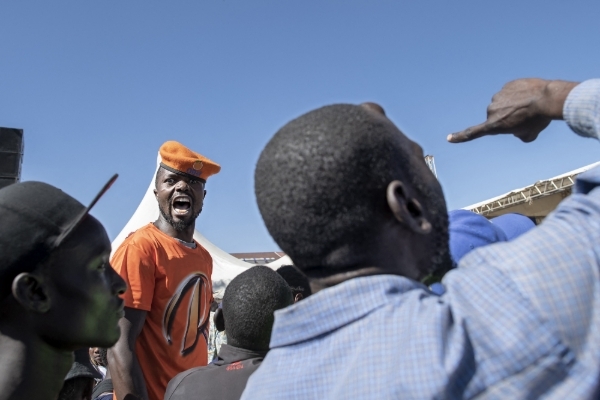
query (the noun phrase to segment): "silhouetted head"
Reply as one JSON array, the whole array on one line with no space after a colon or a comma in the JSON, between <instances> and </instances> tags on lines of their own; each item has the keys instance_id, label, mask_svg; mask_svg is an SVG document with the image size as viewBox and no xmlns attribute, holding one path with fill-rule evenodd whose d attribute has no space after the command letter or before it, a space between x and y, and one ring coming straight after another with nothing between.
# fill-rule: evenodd
<instances>
[{"instance_id":1,"label":"silhouetted head","mask_svg":"<svg viewBox=\"0 0 600 400\"><path fill-rule=\"evenodd\" d=\"M311 295L312 291L308 279L305 274L293 265L283 265L275 271L287 282L290 287L295 303Z\"/></svg>"},{"instance_id":2,"label":"silhouetted head","mask_svg":"<svg viewBox=\"0 0 600 400\"><path fill-rule=\"evenodd\" d=\"M40 182L26 182L12 185L0 190L0 288L1 317L4 323L19 325L21 334L37 336L55 348L70 350L91 346L111 347L119 337L118 321L123 314L123 300L118 297L126 288L125 283L112 268L109 263L111 245L105 230L98 220L86 213L90 210L57 188Z\"/></svg>"},{"instance_id":3,"label":"silhouetted head","mask_svg":"<svg viewBox=\"0 0 600 400\"><path fill-rule=\"evenodd\" d=\"M255 192L259 209L269 232L280 247L310 279L345 273L348 278L353 276L352 271L373 267L370 273L389 273L403 275L413 279L420 279L438 268L449 266L447 213L441 187L425 163L422 148L406 137L386 116L382 108L373 103L360 106L345 104L326 106L307 113L293 120L280 129L268 143L259 158L255 172Z\"/></svg>"},{"instance_id":4,"label":"silhouetted head","mask_svg":"<svg viewBox=\"0 0 600 400\"><path fill-rule=\"evenodd\" d=\"M217 310L215 318L217 329L226 330L228 343L233 346L251 350L268 350L274 318L274 312L291 304L292 300L291 292L285 280L270 268L263 266L255 266L240 274L233 279L226 288L222 303L222 308Z\"/></svg>"}]
</instances>

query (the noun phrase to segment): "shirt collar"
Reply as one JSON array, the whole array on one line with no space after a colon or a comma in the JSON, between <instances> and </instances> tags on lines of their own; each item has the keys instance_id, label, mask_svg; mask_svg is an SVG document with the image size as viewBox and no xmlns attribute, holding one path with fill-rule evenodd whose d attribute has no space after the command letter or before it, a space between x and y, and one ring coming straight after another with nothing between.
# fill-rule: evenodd
<instances>
[{"instance_id":1,"label":"shirt collar","mask_svg":"<svg viewBox=\"0 0 600 400\"><path fill-rule=\"evenodd\" d=\"M267 351L257 351L240 348L225 344L222 344L220 349L218 353L218 358L214 362L215 365L222 365L254 358L263 358L267 355Z\"/></svg>"},{"instance_id":2,"label":"shirt collar","mask_svg":"<svg viewBox=\"0 0 600 400\"><path fill-rule=\"evenodd\" d=\"M422 284L404 277L393 275L378 275L374 276L355 278L321 291L289 307L275 312L275 320L270 344L271 348L286 346L308 340L332 331L361 318L372 311L389 302L392 298L412 289L425 288Z\"/></svg>"}]
</instances>

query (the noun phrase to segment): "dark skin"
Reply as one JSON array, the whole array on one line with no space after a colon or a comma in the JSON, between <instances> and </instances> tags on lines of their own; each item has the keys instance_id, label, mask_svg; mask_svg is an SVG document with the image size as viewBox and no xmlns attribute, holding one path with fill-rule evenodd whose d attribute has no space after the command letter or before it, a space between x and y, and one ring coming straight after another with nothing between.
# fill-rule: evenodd
<instances>
[{"instance_id":1,"label":"dark skin","mask_svg":"<svg viewBox=\"0 0 600 400\"><path fill-rule=\"evenodd\" d=\"M361 265L341 265L331 274L329 268L326 275L321 276L309 271L307 273L313 293L357 277L384 274L391 274L405 276L415 280L422 280L429 272L430 259L434 256L435 238L432 233L431 212L422 205L425 203L418 192L403 180L394 180L388 184L385 205L380 211L379 231L368 252L360 251ZM419 174L419 179L435 193L443 196L439 183L425 163L423 151L420 146L403 135L386 116L382 107L374 103L365 103L361 105L372 113L374 118L388 125L390 129L397 131L400 144L410 156L415 172ZM346 249L335 249L330 256L335 257L335 251L353 251Z\"/></svg>"},{"instance_id":2,"label":"dark skin","mask_svg":"<svg viewBox=\"0 0 600 400\"><path fill-rule=\"evenodd\" d=\"M416 280L422 280L429 273L423 266L427 265L434 243L431 239L431 216L423 206L426 202L404 180L394 180L388 184L385 205L380 214L384 217L379 222L380 230L369 251L361 254L364 261L360 266L341 266L339 272L325 276L309 276L313 293L357 277L381 274L392 274L404 276ZM528 78L508 82L492 99L487 111L487 120L483 123L468 128L462 131L448 135L447 140L453 143L461 143L489 135L504 134L512 134L525 142L531 142L554 120L562 120L564 104L569 93L579 83L557 80L546 80L535 78ZM435 193L439 185L423 161L423 152L417 144L411 141L398 131L402 145L414 155L412 161L419 179L431 187ZM372 112L375 118L386 118L382 107L374 103L365 103L361 106Z\"/></svg>"},{"instance_id":3,"label":"dark skin","mask_svg":"<svg viewBox=\"0 0 600 400\"><path fill-rule=\"evenodd\" d=\"M193 242L193 235L195 227L195 219L202 209L204 199L206 195L203 182L185 175L176 174L161 168L158 172L156 188L154 193L160 208L168 215L170 215L174 223L181 222L189 224L184 230L178 230L174 227L172 222L167 220L161 212L158 219L153 223L158 229L172 237L180 239L188 242ZM186 207L185 203L181 202L181 207L179 207L178 199L190 201L190 205Z\"/></svg>"},{"instance_id":4,"label":"dark skin","mask_svg":"<svg viewBox=\"0 0 600 400\"><path fill-rule=\"evenodd\" d=\"M206 193L203 182L186 175L182 175L160 168L157 172L156 187L154 191L159 207L162 211L154 224L160 230L170 236L188 242L193 242L193 236L195 228L195 220L201 211ZM118 324L121 330L121 337L115 346L108 351L109 366L115 391L119 399L130 400L148 398L145 380L135 352L135 344L145 322L147 311L125 307L125 315Z\"/></svg>"},{"instance_id":5,"label":"dark skin","mask_svg":"<svg viewBox=\"0 0 600 400\"><path fill-rule=\"evenodd\" d=\"M235 337L229 335L227 338L227 341L229 345L240 348L247 348L248 350L263 351L269 351L268 342L264 343L259 343L257 342L255 348L249 348L239 343L238 342ZM220 308L215 311L213 318L217 331L222 332L226 330L226 323L223 312L221 308Z\"/></svg>"},{"instance_id":6,"label":"dark skin","mask_svg":"<svg viewBox=\"0 0 600 400\"><path fill-rule=\"evenodd\" d=\"M569 92L579 83L559 80L547 80L535 78L527 78L512 81L506 84L501 91L492 97L492 101L487 110L487 120L481 124L470 127L462 131L448 135L447 141L454 143L464 142L485 136L500 134L512 134L525 142L530 142L536 139L540 132L548 126L552 120L562 120L564 104Z\"/></svg>"},{"instance_id":7,"label":"dark skin","mask_svg":"<svg viewBox=\"0 0 600 400\"><path fill-rule=\"evenodd\" d=\"M125 283L112 268L108 262L111 246L105 231L101 224L92 217L87 217L82 223L50 257L46 265L42 265L30 273L22 273L13 279L11 295L3 301L1 309L0 328L0 399L55 399L62 387L63 381L73 362L73 351L81 347L92 346L111 347L119 337L117 322L123 314L123 301L118 297L126 289Z\"/></svg>"}]
</instances>

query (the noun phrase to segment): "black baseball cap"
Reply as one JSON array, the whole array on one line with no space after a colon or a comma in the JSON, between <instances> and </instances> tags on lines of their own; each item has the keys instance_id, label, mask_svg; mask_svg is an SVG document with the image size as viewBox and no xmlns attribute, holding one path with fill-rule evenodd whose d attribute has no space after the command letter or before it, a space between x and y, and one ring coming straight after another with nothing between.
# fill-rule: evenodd
<instances>
[{"instance_id":1,"label":"black baseball cap","mask_svg":"<svg viewBox=\"0 0 600 400\"><path fill-rule=\"evenodd\" d=\"M20 273L33 271L37 265L50 255L75 229L88 215L91 209L119 176L115 174L108 181L94 198L87 208L72 197L56 187L42 182L30 181L12 184L0 190L0 300L4 299L8 294L14 278Z\"/></svg>"}]
</instances>

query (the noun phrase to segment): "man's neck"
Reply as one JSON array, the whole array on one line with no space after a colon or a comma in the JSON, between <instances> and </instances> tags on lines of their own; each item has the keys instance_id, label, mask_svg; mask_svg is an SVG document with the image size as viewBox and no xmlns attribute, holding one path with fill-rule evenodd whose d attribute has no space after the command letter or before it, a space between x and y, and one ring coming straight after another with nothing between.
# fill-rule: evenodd
<instances>
[{"instance_id":1,"label":"man's neck","mask_svg":"<svg viewBox=\"0 0 600 400\"><path fill-rule=\"evenodd\" d=\"M174 238L182 240L189 243L193 241L193 237L195 226L195 224L193 223L182 231L176 230L174 227L161 217L159 217L154 223L155 226L164 233Z\"/></svg>"},{"instance_id":2,"label":"man's neck","mask_svg":"<svg viewBox=\"0 0 600 400\"><path fill-rule=\"evenodd\" d=\"M39 338L32 335L27 335L26 327L21 326L17 328L13 326L8 326L0 322L0 400L19 399L29 399L52 400L56 398L62 387L65 377L73 362L73 353L69 351L59 350L50 346Z\"/></svg>"}]
</instances>

